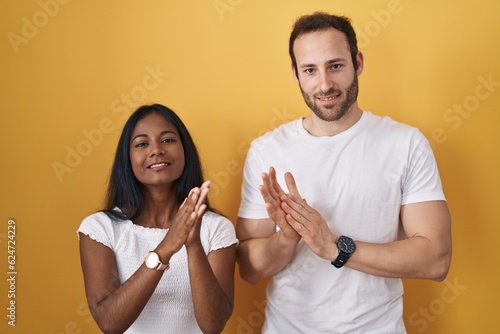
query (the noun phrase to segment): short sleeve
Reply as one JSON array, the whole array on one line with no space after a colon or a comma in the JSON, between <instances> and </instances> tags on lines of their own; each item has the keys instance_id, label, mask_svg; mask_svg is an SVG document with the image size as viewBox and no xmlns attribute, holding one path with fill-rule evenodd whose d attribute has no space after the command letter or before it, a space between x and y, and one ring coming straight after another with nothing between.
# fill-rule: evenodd
<instances>
[{"instance_id":1,"label":"short sleeve","mask_svg":"<svg viewBox=\"0 0 500 334\"><path fill-rule=\"evenodd\" d=\"M407 204L435 200L445 200L437 165L435 158L429 143L425 137L418 131L416 131L412 141L408 158L408 165L403 184L403 190L402 205Z\"/></svg>"},{"instance_id":2,"label":"short sleeve","mask_svg":"<svg viewBox=\"0 0 500 334\"><path fill-rule=\"evenodd\" d=\"M113 249L114 232L112 226L113 223L109 217L105 213L99 212L87 217L83 220L77 232L78 238L80 233L88 236L92 239L112 249Z\"/></svg>"},{"instance_id":3,"label":"short sleeve","mask_svg":"<svg viewBox=\"0 0 500 334\"><path fill-rule=\"evenodd\" d=\"M265 171L254 143L252 143L247 155L244 166L242 187L241 194L241 202L238 214L239 217L251 219L264 219L269 217L262 197L258 188L262 182L261 178L261 174Z\"/></svg>"},{"instance_id":4,"label":"short sleeve","mask_svg":"<svg viewBox=\"0 0 500 334\"><path fill-rule=\"evenodd\" d=\"M206 212L202 223L204 227L202 231L207 234L206 238L202 237L202 243L205 239L205 249L207 253L218 249L225 248L238 243L234 227L230 220L219 214L212 212Z\"/></svg>"}]
</instances>

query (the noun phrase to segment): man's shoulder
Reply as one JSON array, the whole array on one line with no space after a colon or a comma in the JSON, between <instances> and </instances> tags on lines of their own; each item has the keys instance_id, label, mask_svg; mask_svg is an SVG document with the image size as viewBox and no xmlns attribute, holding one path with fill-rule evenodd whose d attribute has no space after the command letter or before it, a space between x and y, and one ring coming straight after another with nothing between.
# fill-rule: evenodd
<instances>
[{"instance_id":1,"label":"man's shoulder","mask_svg":"<svg viewBox=\"0 0 500 334\"><path fill-rule=\"evenodd\" d=\"M364 111L364 115L368 128L374 131L383 131L387 133L414 133L419 131L416 127L400 121L394 119L390 116L385 115L383 116L374 114L368 111Z\"/></svg>"},{"instance_id":2,"label":"man's shoulder","mask_svg":"<svg viewBox=\"0 0 500 334\"><path fill-rule=\"evenodd\" d=\"M299 118L282 124L275 128L266 132L253 140L252 144L255 145L262 145L260 144L267 145L271 141L289 140L292 137L298 134L298 123L302 120Z\"/></svg>"}]
</instances>

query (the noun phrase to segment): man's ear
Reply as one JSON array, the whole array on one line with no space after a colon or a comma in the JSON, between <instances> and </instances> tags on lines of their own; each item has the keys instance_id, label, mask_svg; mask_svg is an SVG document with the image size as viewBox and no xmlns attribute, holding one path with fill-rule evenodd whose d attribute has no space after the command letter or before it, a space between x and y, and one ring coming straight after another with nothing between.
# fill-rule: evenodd
<instances>
[{"instance_id":1,"label":"man's ear","mask_svg":"<svg viewBox=\"0 0 500 334\"><path fill-rule=\"evenodd\" d=\"M364 67L364 57L362 53L362 52L359 51L357 54L356 59L357 63L357 67L356 72L357 76L361 75L362 72Z\"/></svg>"},{"instance_id":2,"label":"man's ear","mask_svg":"<svg viewBox=\"0 0 500 334\"><path fill-rule=\"evenodd\" d=\"M295 66L292 63L291 67L294 79L295 79L296 83L300 84L299 83L298 74Z\"/></svg>"}]
</instances>

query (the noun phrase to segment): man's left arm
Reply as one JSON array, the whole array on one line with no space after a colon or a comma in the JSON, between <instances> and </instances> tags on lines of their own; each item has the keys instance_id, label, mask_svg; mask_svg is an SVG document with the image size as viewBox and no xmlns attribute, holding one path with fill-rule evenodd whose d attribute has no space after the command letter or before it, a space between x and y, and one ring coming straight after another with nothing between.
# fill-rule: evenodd
<instances>
[{"instance_id":1,"label":"man's left arm","mask_svg":"<svg viewBox=\"0 0 500 334\"><path fill-rule=\"evenodd\" d=\"M356 250L344 266L372 275L390 278L414 278L429 279L439 281L444 280L449 270L451 259L451 219L447 205L444 200L437 200L406 204L401 207L400 218L406 237L405 239L387 243L371 243L355 240ZM302 237L304 241L315 254L327 260L334 261L338 255L338 250L336 243L339 236L333 234L328 225L319 212L308 205L306 201L291 194L281 196L282 207L286 214L287 221ZM290 182L294 182L293 177L289 177Z\"/></svg>"},{"instance_id":2,"label":"man's left arm","mask_svg":"<svg viewBox=\"0 0 500 334\"><path fill-rule=\"evenodd\" d=\"M356 250L347 263L347 267L373 275L392 278L416 278L440 281L445 279L450 267L452 250L451 231L451 220L446 201L428 201L404 205L401 209L401 221L407 237L403 240L383 244L367 243L360 241L356 241Z\"/></svg>"}]
</instances>

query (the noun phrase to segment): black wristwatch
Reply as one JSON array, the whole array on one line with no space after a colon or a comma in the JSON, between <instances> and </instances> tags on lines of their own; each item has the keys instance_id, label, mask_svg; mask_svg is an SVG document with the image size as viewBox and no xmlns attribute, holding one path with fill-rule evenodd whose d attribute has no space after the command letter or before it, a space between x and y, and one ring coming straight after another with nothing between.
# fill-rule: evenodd
<instances>
[{"instance_id":1,"label":"black wristwatch","mask_svg":"<svg viewBox=\"0 0 500 334\"><path fill-rule=\"evenodd\" d=\"M354 252L356 250L356 246L352 238L347 237L342 235L343 236L340 236L337 242L337 246L339 251L339 254L337 258L333 261L331 263L334 267L339 268L343 267L350 257Z\"/></svg>"}]
</instances>

